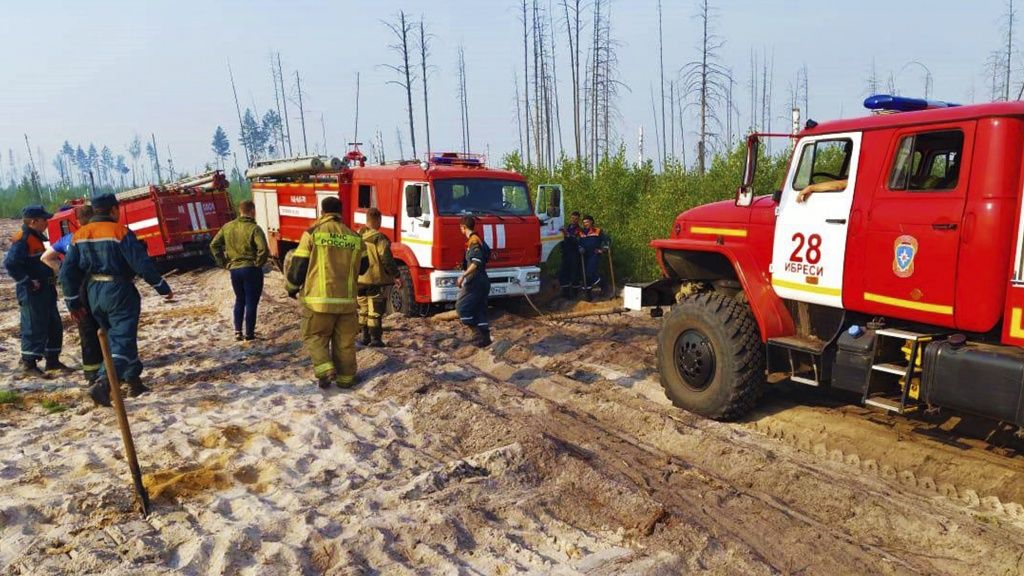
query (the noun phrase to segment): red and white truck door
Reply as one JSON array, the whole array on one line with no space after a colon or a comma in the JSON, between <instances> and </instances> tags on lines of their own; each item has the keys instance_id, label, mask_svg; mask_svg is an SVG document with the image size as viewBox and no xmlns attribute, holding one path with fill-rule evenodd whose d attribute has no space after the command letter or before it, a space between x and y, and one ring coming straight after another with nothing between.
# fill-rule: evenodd
<instances>
[{"instance_id":1,"label":"red and white truck door","mask_svg":"<svg viewBox=\"0 0 1024 576\"><path fill-rule=\"evenodd\" d=\"M782 298L841 308L843 304L842 293L848 223L856 183L862 133L852 132L805 137L798 142L791 167L782 188L782 197L778 208L771 269L772 285L777 294ZM809 184L847 180L845 187L840 191L813 193L804 202L797 202L798 193Z\"/></svg>"},{"instance_id":2,"label":"red and white truck door","mask_svg":"<svg viewBox=\"0 0 1024 576\"><path fill-rule=\"evenodd\" d=\"M542 184L537 187L534 208L540 223L541 255L541 263L546 262L554 249L563 239L564 215L564 195L561 185L555 184Z\"/></svg>"},{"instance_id":3,"label":"red and white truck door","mask_svg":"<svg viewBox=\"0 0 1024 576\"><path fill-rule=\"evenodd\" d=\"M429 184L425 182L408 181L403 183L403 209L400 228L401 233L400 242L408 246L415 256L420 267L434 267L432 260L434 227L432 226L434 219L434 213Z\"/></svg>"},{"instance_id":4,"label":"red and white truck door","mask_svg":"<svg viewBox=\"0 0 1024 576\"><path fill-rule=\"evenodd\" d=\"M969 172L975 122L944 126L914 127L895 131L891 151L884 164L883 179L873 198L867 224L862 295L868 310L898 315L902 318L948 326L953 324L959 250L961 245L961 225L968 193Z\"/></svg>"}]
</instances>

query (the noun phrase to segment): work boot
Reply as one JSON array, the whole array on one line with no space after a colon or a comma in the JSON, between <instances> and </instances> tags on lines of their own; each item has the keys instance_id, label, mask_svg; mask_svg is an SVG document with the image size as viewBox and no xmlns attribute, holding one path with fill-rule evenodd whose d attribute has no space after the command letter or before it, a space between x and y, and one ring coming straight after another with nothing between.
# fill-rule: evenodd
<instances>
[{"instance_id":1,"label":"work boot","mask_svg":"<svg viewBox=\"0 0 1024 576\"><path fill-rule=\"evenodd\" d=\"M90 387L100 379L99 375L98 370L84 370L84 375L86 382L86 387Z\"/></svg>"},{"instance_id":2,"label":"work boot","mask_svg":"<svg viewBox=\"0 0 1024 576\"><path fill-rule=\"evenodd\" d=\"M109 407L111 406L108 383L102 380L97 380L89 387L88 392L89 396L97 406L105 407Z\"/></svg>"},{"instance_id":3,"label":"work boot","mask_svg":"<svg viewBox=\"0 0 1024 576\"><path fill-rule=\"evenodd\" d=\"M333 371L331 371L318 378L318 384L319 388L324 389L330 388L331 383L335 381L336 377L336 373Z\"/></svg>"},{"instance_id":4,"label":"work boot","mask_svg":"<svg viewBox=\"0 0 1024 576\"><path fill-rule=\"evenodd\" d=\"M35 358L23 357L20 365L22 376L34 376L38 377L45 376L44 372L37 366L37 359Z\"/></svg>"},{"instance_id":5,"label":"work boot","mask_svg":"<svg viewBox=\"0 0 1024 576\"><path fill-rule=\"evenodd\" d=\"M354 387L358 382L358 376L340 376L336 378L336 385L340 388L344 389L348 389Z\"/></svg>"},{"instance_id":6,"label":"work boot","mask_svg":"<svg viewBox=\"0 0 1024 576\"><path fill-rule=\"evenodd\" d=\"M142 383L141 379L138 377L125 380L129 387L129 391L128 396L132 398L138 397L150 391L151 389Z\"/></svg>"},{"instance_id":7,"label":"work boot","mask_svg":"<svg viewBox=\"0 0 1024 576\"><path fill-rule=\"evenodd\" d=\"M382 342L382 336L383 330L381 326L376 326L369 330L369 333L371 337L369 344L370 347L383 347L387 346Z\"/></svg>"},{"instance_id":8,"label":"work boot","mask_svg":"<svg viewBox=\"0 0 1024 576\"><path fill-rule=\"evenodd\" d=\"M367 324L362 326L362 331L361 344L365 345L369 345L371 342L371 335L370 328Z\"/></svg>"},{"instance_id":9,"label":"work boot","mask_svg":"<svg viewBox=\"0 0 1024 576\"><path fill-rule=\"evenodd\" d=\"M472 342L472 344L480 348L488 346L492 343L488 327L476 327L476 336Z\"/></svg>"},{"instance_id":10,"label":"work boot","mask_svg":"<svg viewBox=\"0 0 1024 576\"><path fill-rule=\"evenodd\" d=\"M73 369L64 364L56 357L51 357L46 359L45 367L45 371L54 371L69 372Z\"/></svg>"}]
</instances>

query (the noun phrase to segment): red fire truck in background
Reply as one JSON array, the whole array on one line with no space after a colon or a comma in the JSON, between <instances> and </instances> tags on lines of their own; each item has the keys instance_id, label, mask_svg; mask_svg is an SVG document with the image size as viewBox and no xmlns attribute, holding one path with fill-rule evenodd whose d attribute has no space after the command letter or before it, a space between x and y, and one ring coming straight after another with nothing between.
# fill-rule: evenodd
<instances>
[{"instance_id":1,"label":"red fire truck in background","mask_svg":"<svg viewBox=\"0 0 1024 576\"><path fill-rule=\"evenodd\" d=\"M297 246L302 234L320 215L320 201L329 195L341 199L343 221L354 230L366 223L366 211L373 206L382 211L382 231L392 242L392 250L400 268L399 284L388 297L389 310L411 315L423 313L430 304L454 303L459 291L456 284L466 242L459 229L459 217L470 214L477 219L477 231L492 250L488 271L491 282L491 298L536 294L540 289L540 266L562 238L564 204L560 185L540 185L533 200L524 176L515 172L488 168L479 155L452 153L428 155L429 160L365 166L365 157L356 149L348 154L344 162L336 159L304 158L262 162L247 171L256 205L257 221L267 231L271 254L284 266L289 252Z\"/></svg>"},{"instance_id":2,"label":"red fire truck in background","mask_svg":"<svg viewBox=\"0 0 1024 576\"><path fill-rule=\"evenodd\" d=\"M164 185L152 185L116 193L120 206L120 222L126 225L146 244L149 255L157 261L166 262L202 256L208 253L208 244L219 228L235 217L227 192L228 182L222 171L217 170ZM49 222L49 237L54 240L79 228L74 209L83 204L85 200L76 200L57 213Z\"/></svg>"}]
</instances>

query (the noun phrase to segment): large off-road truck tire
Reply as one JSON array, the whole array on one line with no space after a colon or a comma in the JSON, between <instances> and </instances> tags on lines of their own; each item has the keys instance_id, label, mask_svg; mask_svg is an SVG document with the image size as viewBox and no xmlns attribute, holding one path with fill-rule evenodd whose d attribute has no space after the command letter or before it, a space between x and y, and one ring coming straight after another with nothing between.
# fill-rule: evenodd
<instances>
[{"instance_id":1,"label":"large off-road truck tire","mask_svg":"<svg viewBox=\"0 0 1024 576\"><path fill-rule=\"evenodd\" d=\"M399 285L388 288L386 296L386 309L388 313L400 313L406 316L425 316L429 310L429 306L415 302L415 295L411 273L408 267L404 265L399 265Z\"/></svg>"},{"instance_id":2,"label":"large off-road truck tire","mask_svg":"<svg viewBox=\"0 0 1024 576\"><path fill-rule=\"evenodd\" d=\"M742 416L753 408L765 388L764 353L757 325L746 303L715 292L705 292L686 296L666 315L658 339L658 366L662 385L669 399L678 407L717 420L731 420Z\"/></svg>"}]
</instances>

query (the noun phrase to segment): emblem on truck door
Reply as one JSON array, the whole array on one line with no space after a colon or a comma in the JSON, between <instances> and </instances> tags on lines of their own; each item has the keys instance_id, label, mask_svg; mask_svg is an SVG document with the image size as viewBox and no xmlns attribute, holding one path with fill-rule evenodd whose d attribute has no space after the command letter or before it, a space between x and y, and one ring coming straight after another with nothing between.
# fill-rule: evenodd
<instances>
[{"instance_id":1,"label":"emblem on truck door","mask_svg":"<svg viewBox=\"0 0 1024 576\"><path fill-rule=\"evenodd\" d=\"M907 278L913 275L914 271L914 260L918 250L918 242L913 236L907 235L901 235L894 242L894 252L893 271L896 276L902 278Z\"/></svg>"}]
</instances>

